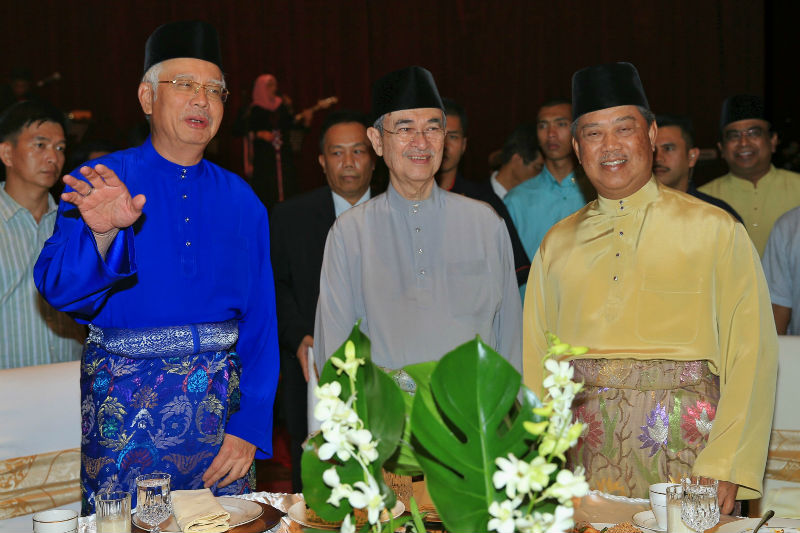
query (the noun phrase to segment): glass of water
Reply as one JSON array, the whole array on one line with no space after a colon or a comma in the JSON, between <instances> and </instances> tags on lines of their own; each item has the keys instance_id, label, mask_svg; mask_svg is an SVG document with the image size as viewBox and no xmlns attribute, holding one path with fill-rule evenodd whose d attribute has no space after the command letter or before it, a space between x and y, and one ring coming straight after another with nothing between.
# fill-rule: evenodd
<instances>
[{"instance_id":1,"label":"glass of water","mask_svg":"<svg viewBox=\"0 0 800 533\"><path fill-rule=\"evenodd\" d=\"M683 494L681 509L681 518L688 527L696 531L703 531L712 527L719 522L720 514L717 495L718 481L714 479L697 476L693 476L682 480Z\"/></svg>"},{"instance_id":2,"label":"glass of water","mask_svg":"<svg viewBox=\"0 0 800 533\"><path fill-rule=\"evenodd\" d=\"M136 512L139 522L150 526L150 533L160 533L160 524L172 515L172 506L170 492L170 474L156 472L154 473L141 475L136 478L137 496L137 507Z\"/></svg>"},{"instance_id":3,"label":"glass of water","mask_svg":"<svg viewBox=\"0 0 800 533\"><path fill-rule=\"evenodd\" d=\"M128 492L106 492L104 493L97 493L95 497L96 519L96 525L97 533L131 533L131 494Z\"/></svg>"}]
</instances>

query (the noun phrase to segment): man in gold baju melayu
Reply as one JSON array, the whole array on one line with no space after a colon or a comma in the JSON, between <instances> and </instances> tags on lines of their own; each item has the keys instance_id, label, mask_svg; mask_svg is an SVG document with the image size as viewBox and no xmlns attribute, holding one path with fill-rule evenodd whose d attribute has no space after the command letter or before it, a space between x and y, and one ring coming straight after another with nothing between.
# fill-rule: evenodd
<instances>
[{"instance_id":1,"label":"man in gold baju melayu","mask_svg":"<svg viewBox=\"0 0 800 533\"><path fill-rule=\"evenodd\" d=\"M572 362L576 380L586 382L572 409L587 428L570 455L571 462L585 465L591 487L632 497L647 497L649 484L692 473L720 480L719 497L721 512L730 514L737 499L757 498L760 494L773 409L777 359L777 343L768 292L758 256L743 226L721 209L656 182L651 173L656 126L636 69L626 62L585 68L573 75L573 145L587 175L598 192L599 198L557 224L545 237L533 261L523 318L524 381L536 391L542 391L542 364L548 331L558 334L565 342L590 347L587 354Z\"/></svg>"}]
</instances>

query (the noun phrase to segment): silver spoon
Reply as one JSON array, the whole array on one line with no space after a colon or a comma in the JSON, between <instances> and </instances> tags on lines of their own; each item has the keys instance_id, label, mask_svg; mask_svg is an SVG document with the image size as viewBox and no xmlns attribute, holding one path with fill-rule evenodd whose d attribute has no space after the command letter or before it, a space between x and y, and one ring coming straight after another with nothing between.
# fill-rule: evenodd
<instances>
[{"instance_id":1,"label":"silver spoon","mask_svg":"<svg viewBox=\"0 0 800 533\"><path fill-rule=\"evenodd\" d=\"M753 530L753 533L757 533L757 532L768 520L772 518L775 514L773 510L767 510L764 514L759 522Z\"/></svg>"}]
</instances>

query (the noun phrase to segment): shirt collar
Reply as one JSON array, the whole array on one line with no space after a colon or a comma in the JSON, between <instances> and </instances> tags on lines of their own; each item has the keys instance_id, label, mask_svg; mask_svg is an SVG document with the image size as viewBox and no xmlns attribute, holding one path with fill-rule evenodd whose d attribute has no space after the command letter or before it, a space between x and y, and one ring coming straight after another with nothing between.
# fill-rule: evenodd
<instances>
[{"instance_id":1,"label":"shirt collar","mask_svg":"<svg viewBox=\"0 0 800 533\"><path fill-rule=\"evenodd\" d=\"M0 217L5 223L9 220L20 210L25 209L5 191L6 182L2 182L0 185ZM57 205L50 194L47 195L48 208L45 215L57 210Z\"/></svg>"},{"instance_id":2,"label":"shirt collar","mask_svg":"<svg viewBox=\"0 0 800 533\"><path fill-rule=\"evenodd\" d=\"M607 215L623 216L634 211L641 209L654 201L659 195L659 186L652 174L649 181L637 191L625 198L616 200L608 199L598 195L598 207L600 212Z\"/></svg>"},{"instance_id":3,"label":"shirt collar","mask_svg":"<svg viewBox=\"0 0 800 533\"><path fill-rule=\"evenodd\" d=\"M560 187L561 186L573 185L575 182L575 169L571 172L559 183L555 178L550 172L547 166L548 165L544 165L540 174L531 179L545 180L549 182L554 186Z\"/></svg>"},{"instance_id":4,"label":"shirt collar","mask_svg":"<svg viewBox=\"0 0 800 533\"><path fill-rule=\"evenodd\" d=\"M146 162L165 169L169 172L175 172L177 176L185 178L191 178L197 176L200 172L205 159L201 159L198 163L194 165L186 166L171 162L162 156L155 148L152 143L152 138L148 137L142 146L143 152L143 158Z\"/></svg>"},{"instance_id":5,"label":"shirt collar","mask_svg":"<svg viewBox=\"0 0 800 533\"><path fill-rule=\"evenodd\" d=\"M490 177L490 183L495 194L501 199L505 197L508 191L497 179L497 175L499 174L499 171L494 171Z\"/></svg>"},{"instance_id":6,"label":"shirt collar","mask_svg":"<svg viewBox=\"0 0 800 533\"><path fill-rule=\"evenodd\" d=\"M441 204L444 195L434 180L430 196L424 200L409 200L403 197L396 190L390 182L386 192L389 204L393 209L410 214L415 214L419 211L432 209Z\"/></svg>"},{"instance_id":7,"label":"shirt collar","mask_svg":"<svg viewBox=\"0 0 800 533\"><path fill-rule=\"evenodd\" d=\"M770 181L776 174L776 168L771 163L769 170L763 177L759 179L755 187L749 179L740 177L735 175L730 171L728 175L734 178L732 182L734 186L750 191L751 191L760 184Z\"/></svg>"},{"instance_id":8,"label":"shirt collar","mask_svg":"<svg viewBox=\"0 0 800 533\"><path fill-rule=\"evenodd\" d=\"M354 207L363 203L370 199L371 193L369 187L366 192L362 196L356 203L352 205L344 198L336 193L332 189L331 192L334 204L335 214L337 218L343 213L352 207Z\"/></svg>"}]
</instances>

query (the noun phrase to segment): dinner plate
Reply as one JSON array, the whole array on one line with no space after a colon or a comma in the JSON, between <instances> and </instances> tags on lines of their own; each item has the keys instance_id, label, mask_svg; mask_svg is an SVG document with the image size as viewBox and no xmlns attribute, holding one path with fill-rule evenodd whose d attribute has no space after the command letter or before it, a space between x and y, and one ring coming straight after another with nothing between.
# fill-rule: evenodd
<instances>
[{"instance_id":1,"label":"dinner plate","mask_svg":"<svg viewBox=\"0 0 800 533\"><path fill-rule=\"evenodd\" d=\"M216 497L218 502L230 515L229 524L230 528L251 522L255 520L262 515L264 511L263 507L256 502L233 497L224 497ZM162 523L161 529L163 533L182 533L178 525L174 515L170 515L169 519ZM135 513L131 519L136 526L149 531L150 526L138 520L138 516Z\"/></svg>"},{"instance_id":2,"label":"dinner plate","mask_svg":"<svg viewBox=\"0 0 800 533\"><path fill-rule=\"evenodd\" d=\"M304 501L301 500L292 505L287 512L289 518L302 525L307 527L320 529L333 530L340 530L341 523L324 522L312 517L307 514L308 509ZM391 511L392 517L395 518L402 514L405 510L404 504L398 500ZM380 522L386 522L389 520L383 520Z\"/></svg>"},{"instance_id":3,"label":"dinner plate","mask_svg":"<svg viewBox=\"0 0 800 533\"><path fill-rule=\"evenodd\" d=\"M793 519L774 518L768 521L766 525L759 529L759 533L779 533L782 531L785 533L798 533L800 530L800 520ZM741 533L752 532L753 528L756 526L760 519L756 518L750 518L726 523L718 528L716 533Z\"/></svg>"},{"instance_id":4,"label":"dinner plate","mask_svg":"<svg viewBox=\"0 0 800 533\"><path fill-rule=\"evenodd\" d=\"M659 527L652 509L634 514L632 518L635 525L648 530L658 532L664 532L667 530Z\"/></svg>"}]
</instances>

